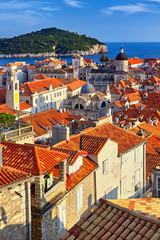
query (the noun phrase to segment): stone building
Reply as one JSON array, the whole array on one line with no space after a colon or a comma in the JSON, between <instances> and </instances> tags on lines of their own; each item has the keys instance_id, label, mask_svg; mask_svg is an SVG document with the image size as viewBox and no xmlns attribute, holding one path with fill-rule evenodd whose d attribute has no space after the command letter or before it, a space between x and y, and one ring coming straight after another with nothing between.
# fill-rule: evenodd
<instances>
[{"instance_id":1,"label":"stone building","mask_svg":"<svg viewBox=\"0 0 160 240\"><path fill-rule=\"evenodd\" d=\"M12 68L11 71L8 72L8 74L6 82L6 102L7 106L13 109L18 110L19 110L19 80L17 78L16 73Z\"/></svg>"},{"instance_id":2,"label":"stone building","mask_svg":"<svg viewBox=\"0 0 160 240\"><path fill-rule=\"evenodd\" d=\"M132 134L127 131L120 128L109 122L105 122L105 123L92 127L79 134L74 135L69 137L69 139L63 141L53 146L60 149L62 148L77 151L81 146L82 151L86 151L89 158L93 161L98 164L99 167L95 173L96 200L102 197L108 199L124 199L129 198L142 197L146 190L146 140L141 137Z\"/></svg>"},{"instance_id":3,"label":"stone building","mask_svg":"<svg viewBox=\"0 0 160 240\"><path fill-rule=\"evenodd\" d=\"M110 114L110 105L109 105L111 98L109 88L107 88L106 93L103 93L98 91L96 92L94 87L90 84L88 83L84 85L83 85L81 89L80 95L78 95L68 98L68 100L65 106L72 114L82 116L86 119L84 120L92 119L90 120L95 120L101 117L107 115L105 114Z\"/></svg>"},{"instance_id":4,"label":"stone building","mask_svg":"<svg viewBox=\"0 0 160 240\"><path fill-rule=\"evenodd\" d=\"M67 72L61 69L56 69L55 67L51 66L40 66L42 67L38 68L31 72L31 80L34 81L34 77L37 75L42 74L48 77L49 78L66 78L67 76Z\"/></svg>"},{"instance_id":5,"label":"stone building","mask_svg":"<svg viewBox=\"0 0 160 240\"><path fill-rule=\"evenodd\" d=\"M21 85L20 88L20 97L21 101L23 101L33 106L32 107L31 114L42 112L46 110L52 109L59 110L59 108L63 107L64 100L67 98L67 86L65 85L57 79L55 78L49 78L49 79L37 81L35 82L25 82L27 83Z\"/></svg>"},{"instance_id":6,"label":"stone building","mask_svg":"<svg viewBox=\"0 0 160 240\"><path fill-rule=\"evenodd\" d=\"M20 239L27 240L31 240L31 209L30 186L30 182L34 179L29 175L31 174L26 172L17 170L13 168L7 166L3 166L2 149L3 145L0 145L0 158L1 156L0 163L0 239L3 240L22 240ZM10 159L11 155L9 158Z\"/></svg>"},{"instance_id":7,"label":"stone building","mask_svg":"<svg viewBox=\"0 0 160 240\"><path fill-rule=\"evenodd\" d=\"M99 166L87 157L87 153L84 151L74 151L66 149L59 149L53 148L52 150L45 148L38 147L34 145L23 145L12 143L2 142L7 149L3 149L3 161L5 165L14 167L21 171L30 172L35 177L31 184L31 204L32 226L32 239L37 240L51 240L53 239L58 240L61 235L75 224L85 212L89 210L95 203L95 192L94 171Z\"/></svg>"},{"instance_id":8,"label":"stone building","mask_svg":"<svg viewBox=\"0 0 160 240\"><path fill-rule=\"evenodd\" d=\"M87 81L93 85L97 91L103 91L105 90L107 85L111 85L111 84L116 82L122 79L127 79L128 77L128 59L125 53L124 52L123 47L121 47L120 52L116 57L116 59L112 62L114 62L112 65L99 67L98 69L92 69L91 68L90 73L87 74Z\"/></svg>"}]
</instances>

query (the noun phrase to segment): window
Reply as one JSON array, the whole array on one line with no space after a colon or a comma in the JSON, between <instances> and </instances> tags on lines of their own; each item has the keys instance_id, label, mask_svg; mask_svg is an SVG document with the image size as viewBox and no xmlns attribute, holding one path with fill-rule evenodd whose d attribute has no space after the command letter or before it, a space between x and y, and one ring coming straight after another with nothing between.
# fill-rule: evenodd
<instances>
[{"instance_id":1,"label":"window","mask_svg":"<svg viewBox=\"0 0 160 240\"><path fill-rule=\"evenodd\" d=\"M112 188L109 188L105 193L105 199L112 199Z\"/></svg>"},{"instance_id":2,"label":"window","mask_svg":"<svg viewBox=\"0 0 160 240\"><path fill-rule=\"evenodd\" d=\"M18 90L18 85L19 84L15 83L15 90Z\"/></svg>"},{"instance_id":3,"label":"window","mask_svg":"<svg viewBox=\"0 0 160 240\"><path fill-rule=\"evenodd\" d=\"M160 198L160 177L157 176L157 197Z\"/></svg>"},{"instance_id":4,"label":"window","mask_svg":"<svg viewBox=\"0 0 160 240\"><path fill-rule=\"evenodd\" d=\"M134 160L135 162L139 162L140 160L140 149L138 148L137 147L134 151Z\"/></svg>"},{"instance_id":5,"label":"window","mask_svg":"<svg viewBox=\"0 0 160 240\"><path fill-rule=\"evenodd\" d=\"M35 104L37 104L37 99L35 99Z\"/></svg>"},{"instance_id":6,"label":"window","mask_svg":"<svg viewBox=\"0 0 160 240\"><path fill-rule=\"evenodd\" d=\"M83 189L81 184L81 188L80 186L76 191L76 211L78 211L82 208L83 204Z\"/></svg>"},{"instance_id":7,"label":"window","mask_svg":"<svg viewBox=\"0 0 160 240\"><path fill-rule=\"evenodd\" d=\"M122 179L121 182L121 193L125 193L126 191L126 177Z\"/></svg>"},{"instance_id":8,"label":"window","mask_svg":"<svg viewBox=\"0 0 160 240\"><path fill-rule=\"evenodd\" d=\"M46 97L46 100L48 100L48 94Z\"/></svg>"},{"instance_id":9,"label":"window","mask_svg":"<svg viewBox=\"0 0 160 240\"><path fill-rule=\"evenodd\" d=\"M138 169L135 173L135 185L137 185L140 181L140 171Z\"/></svg>"},{"instance_id":10,"label":"window","mask_svg":"<svg viewBox=\"0 0 160 240\"><path fill-rule=\"evenodd\" d=\"M61 231L64 227L66 224L66 202L64 201L58 208L58 230Z\"/></svg>"},{"instance_id":11,"label":"window","mask_svg":"<svg viewBox=\"0 0 160 240\"><path fill-rule=\"evenodd\" d=\"M108 171L108 160L104 160L106 161L103 161L103 174L107 173Z\"/></svg>"},{"instance_id":12,"label":"window","mask_svg":"<svg viewBox=\"0 0 160 240\"><path fill-rule=\"evenodd\" d=\"M29 100L26 100L26 103L29 104Z\"/></svg>"}]
</instances>

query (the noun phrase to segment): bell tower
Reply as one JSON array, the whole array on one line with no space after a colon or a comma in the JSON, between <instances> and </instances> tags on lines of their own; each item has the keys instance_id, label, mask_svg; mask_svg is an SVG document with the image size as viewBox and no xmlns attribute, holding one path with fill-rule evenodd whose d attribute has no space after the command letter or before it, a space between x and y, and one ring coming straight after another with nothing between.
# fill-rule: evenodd
<instances>
[{"instance_id":1,"label":"bell tower","mask_svg":"<svg viewBox=\"0 0 160 240\"><path fill-rule=\"evenodd\" d=\"M13 109L18 110L19 110L19 80L17 79L16 72L12 69L10 69L12 70L7 73L6 88L6 102L7 106L8 106Z\"/></svg>"}]
</instances>

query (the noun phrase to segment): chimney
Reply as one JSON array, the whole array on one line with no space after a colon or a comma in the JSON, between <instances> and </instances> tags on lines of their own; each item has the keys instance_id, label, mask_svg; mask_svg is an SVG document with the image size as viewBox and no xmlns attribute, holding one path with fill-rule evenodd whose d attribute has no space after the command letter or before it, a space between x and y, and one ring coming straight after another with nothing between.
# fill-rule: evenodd
<instances>
[{"instance_id":1,"label":"chimney","mask_svg":"<svg viewBox=\"0 0 160 240\"><path fill-rule=\"evenodd\" d=\"M54 125L52 131L52 145L53 145L64 140L68 141L69 139L70 128L66 126L64 126Z\"/></svg>"},{"instance_id":2,"label":"chimney","mask_svg":"<svg viewBox=\"0 0 160 240\"><path fill-rule=\"evenodd\" d=\"M66 159L64 160L63 161L59 163L59 180L65 182L66 182L67 167L67 160Z\"/></svg>"},{"instance_id":3,"label":"chimney","mask_svg":"<svg viewBox=\"0 0 160 240\"><path fill-rule=\"evenodd\" d=\"M82 134L80 137L80 144L79 149L82 150Z\"/></svg>"}]
</instances>

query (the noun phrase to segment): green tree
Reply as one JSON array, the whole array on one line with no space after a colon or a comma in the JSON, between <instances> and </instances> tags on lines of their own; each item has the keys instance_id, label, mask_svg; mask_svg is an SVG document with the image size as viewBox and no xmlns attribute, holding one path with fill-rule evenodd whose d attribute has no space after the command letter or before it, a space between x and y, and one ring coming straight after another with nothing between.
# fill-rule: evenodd
<instances>
[{"instance_id":1,"label":"green tree","mask_svg":"<svg viewBox=\"0 0 160 240\"><path fill-rule=\"evenodd\" d=\"M106 55L105 58L105 63L109 62L109 59Z\"/></svg>"},{"instance_id":2,"label":"green tree","mask_svg":"<svg viewBox=\"0 0 160 240\"><path fill-rule=\"evenodd\" d=\"M100 60L102 63L103 65L105 61L105 56L103 54L100 59Z\"/></svg>"},{"instance_id":3,"label":"green tree","mask_svg":"<svg viewBox=\"0 0 160 240\"><path fill-rule=\"evenodd\" d=\"M8 127L12 125L10 124L13 124L15 122L16 116L14 116L14 115L3 112L1 113L0 114L0 126L3 127Z\"/></svg>"}]
</instances>

